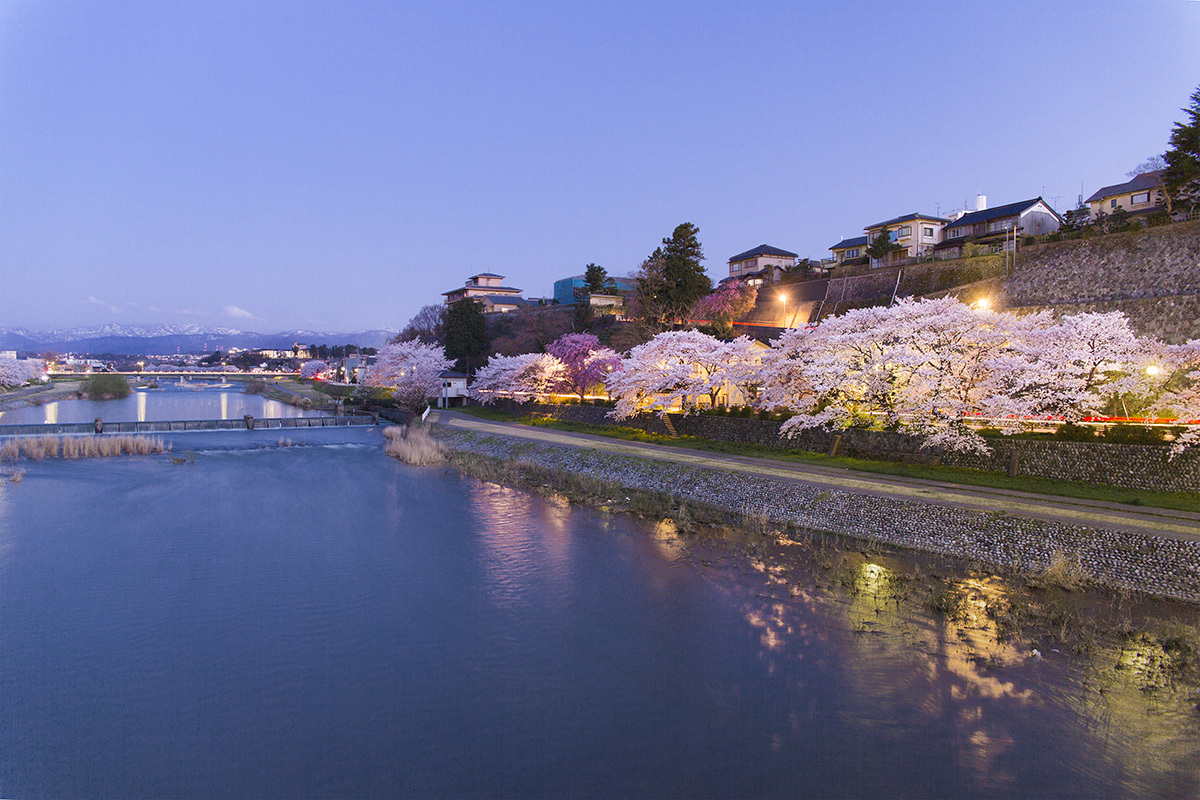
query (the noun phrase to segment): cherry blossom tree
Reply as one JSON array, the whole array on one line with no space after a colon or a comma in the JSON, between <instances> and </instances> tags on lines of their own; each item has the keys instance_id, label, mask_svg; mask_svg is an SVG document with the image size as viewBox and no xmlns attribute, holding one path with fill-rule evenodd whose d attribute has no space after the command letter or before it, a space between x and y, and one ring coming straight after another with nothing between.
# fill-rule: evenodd
<instances>
[{"instance_id":1,"label":"cherry blossom tree","mask_svg":"<svg viewBox=\"0 0 1200 800\"><path fill-rule=\"evenodd\" d=\"M610 414L617 419L624 419L645 411L654 411L662 414L678 405L685 413L695 409L699 398L707 397L710 406L715 406L720 394L734 379L745 380L745 372L734 372L740 354L747 352L748 342L728 343L694 330L663 332L646 343L632 349L621 370L610 374L607 380L609 391L618 398L615 410Z\"/></svg>"},{"instance_id":2,"label":"cherry blossom tree","mask_svg":"<svg viewBox=\"0 0 1200 800\"><path fill-rule=\"evenodd\" d=\"M1168 372L1160 367L1167 359L1166 347L1156 340L1137 336L1122 312L1072 314L1054 322L1045 314L1024 317L1010 345L993 366L991 389L993 413L999 415L1051 416L1075 422L1087 416L1103 414L1106 406L1114 396L1132 395L1149 399L1157 396Z\"/></svg>"},{"instance_id":3,"label":"cherry blossom tree","mask_svg":"<svg viewBox=\"0 0 1200 800\"><path fill-rule=\"evenodd\" d=\"M753 309L757 298L758 289L756 285L741 282L735 279L726 283L715 291L703 297L697 302L692 311L692 316L697 319L710 321L721 336L727 337L732 335L734 321L743 316Z\"/></svg>"},{"instance_id":4,"label":"cherry blossom tree","mask_svg":"<svg viewBox=\"0 0 1200 800\"><path fill-rule=\"evenodd\" d=\"M1153 379L1162 379L1164 383L1156 405L1164 414L1174 417L1181 423L1192 426L1173 443L1172 458L1200 443L1200 340L1191 340L1184 344L1164 348L1161 354L1163 363L1150 365L1145 372Z\"/></svg>"},{"instance_id":5,"label":"cherry blossom tree","mask_svg":"<svg viewBox=\"0 0 1200 800\"><path fill-rule=\"evenodd\" d=\"M0 362L0 386L16 386L41 377L45 372L45 362L39 359L22 359L2 358Z\"/></svg>"},{"instance_id":6,"label":"cherry blossom tree","mask_svg":"<svg viewBox=\"0 0 1200 800\"><path fill-rule=\"evenodd\" d=\"M488 365L477 371L470 395L485 405L502 398L510 398L522 402L546 397L563 382L566 370L562 362L554 356L544 353L529 353L513 356L494 355L489 361Z\"/></svg>"},{"instance_id":7,"label":"cherry blossom tree","mask_svg":"<svg viewBox=\"0 0 1200 800\"><path fill-rule=\"evenodd\" d=\"M440 347L415 341L386 344L378 353L376 363L368 369L363 381L365 385L389 389L392 396L405 406L415 409L423 405L429 398L437 396L441 390L442 380L440 373L449 368L451 363Z\"/></svg>"},{"instance_id":8,"label":"cherry blossom tree","mask_svg":"<svg viewBox=\"0 0 1200 800\"><path fill-rule=\"evenodd\" d=\"M1014 317L969 307L952 298L933 300L904 300L891 307L854 310L826 321L813 330L790 330L772 343L775 353L766 359L763 370L764 391L760 403L766 407L784 407L796 413L781 429L789 437L811 427L907 427L932 447L972 450L986 449L982 440L963 424L969 417L983 412L989 407L991 364L1011 342Z\"/></svg>"},{"instance_id":9,"label":"cherry blossom tree","mask_svg":"<svg viewBox=\"0 0 1200 800\"><path fill-rule=\"evenodd\" d=\"M602 384L606 376L621 366L621 357L612 350L601 346L597 336L584 333L568 333L546 346L546 352L557 359L563 366L562 378L558 389L576 394L582 403L587 391L598 384Z\"/></svg>"},{"instance_id":10,"label":"cherry blossom tree","mask_svg":"<svg viewBox=\"0 0 1200 800\"><path fill-rule=\"evenodd\" d=\"M302 379L321 378L325 377L330 370L330 366L328 362L321 360L312 360L302 363L300 371L300 376Z\"/></svg>"}]
</instances>

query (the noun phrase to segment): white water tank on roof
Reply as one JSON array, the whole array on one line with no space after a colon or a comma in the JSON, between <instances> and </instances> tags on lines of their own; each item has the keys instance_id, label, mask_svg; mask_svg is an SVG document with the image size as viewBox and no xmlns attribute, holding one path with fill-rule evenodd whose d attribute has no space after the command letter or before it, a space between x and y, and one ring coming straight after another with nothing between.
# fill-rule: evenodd
<instances>
[{"instance_id":1,"label":"white water tank on roof","mask_svg":"<svg viewBox=\"0 0 1200 800\"><path fill-rule=\"evenodd\" d=\"M975 202L975 211L982 211L987 209L987 196L981 193L977 195Z\"/></svg>"}]
</instances>

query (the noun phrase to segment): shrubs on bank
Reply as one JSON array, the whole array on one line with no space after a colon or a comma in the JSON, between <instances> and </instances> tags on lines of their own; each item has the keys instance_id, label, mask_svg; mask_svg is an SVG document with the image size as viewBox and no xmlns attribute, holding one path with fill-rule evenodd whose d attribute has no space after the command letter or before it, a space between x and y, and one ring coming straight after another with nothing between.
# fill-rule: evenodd
<instances>
[{"instance_id":1,"label":"shrubs on bank","mask_svg":"<svg viewBox=\"0 0 1200 800\"><path fill-rule=\"evenodd\" d=\"M432 437L427 428L415 426L388 426L382 431L387 441L385 448L386 454L414 466L436 466L446 462L445 449L442 444Z\"/></svg>"},{"instance_id":2,"label":"shrubs on bank","mask_svg":"<svg viewBox=\"0 0 1200 800\"><path fill-rule=\"evenodd\" d=\"M90 400L122 399L129 396L132 391L125 376L120 374L103 373L92 376L85 384L84 391Z\"/></svg>"}]
</instances>

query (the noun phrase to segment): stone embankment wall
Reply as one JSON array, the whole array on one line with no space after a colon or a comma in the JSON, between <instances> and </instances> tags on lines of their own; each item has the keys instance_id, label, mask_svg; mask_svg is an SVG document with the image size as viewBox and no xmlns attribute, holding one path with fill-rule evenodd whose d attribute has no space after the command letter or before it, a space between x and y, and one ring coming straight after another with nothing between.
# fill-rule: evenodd
<instances>
[{"instance_id":1,"label":"stone embankment wall","mask_svg":"<svg viewBox=\"0 0 1200 800\"><path fill-rule=\"evenodd\" d=\"M1030 571L1042 571L1062 556L1076 561L1098 584L1200 603L1200 541L1165 539L1142 534L1110 531L839 490L830 490L790 481L654 461L626 456L438 427L436 436L453 451L475 453L507 461L517 460L568 473L592 477L619 488L669 493L678 499L735 513L822 531Z\"/></svg>"},{"instance_id":2,"label":"stone embankment wall","mask_svg":"<svg viewBox=\"0 0 1200 800\"><path fill-rule=\"evenodd\" d=\"M1087 482L1129 488L1187 492L1200 492L1200 452L1192 450L1172 460L1167 446L1036 440L989 441L990 455L951 453L940 458L922 449L913 437L895 433L850 430L842 433L837 450L838 455L900 462L942 465L1008 473L1015 462L1017 475ZM718 441L747 444L783 450L798 449L822 453L829 452L836 434L825 431L809 431L790 439L781 438L779 421L694 414L670 416L676 434ZM672 435L658 415L648 414L617 422L608 417L609 407L527 404L510 406L512 411L549 416L559 420L599 425L620 425L666 436Z\"/></svg>"},{"instance_id":3,"label":"stone embankment wall","mask_svg":"<svg viewBox=\"0 0 1200 800\"><path fill-rule=\"evenodd\" d=\"M1002 297L996 299L1008 308L1020 312L1047 309L1059 315L1093 311L1125 311L1136 331L1174 343L1200 337L1200 220L1132 232L1120 233L1063 242L1039 244L1021 250L1011 274L1003 282Z\"/></svg>"}]
</instances>

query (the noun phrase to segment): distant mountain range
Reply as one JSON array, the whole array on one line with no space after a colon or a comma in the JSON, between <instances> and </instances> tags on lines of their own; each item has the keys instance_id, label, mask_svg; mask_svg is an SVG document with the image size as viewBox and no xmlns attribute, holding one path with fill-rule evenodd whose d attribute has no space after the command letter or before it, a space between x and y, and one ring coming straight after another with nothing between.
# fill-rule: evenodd
<instances>
[{"instance_id":1,"label":"distant mountain range","mask_svg":"<svg viewBox=\"0 0 1200 800\"><path fill-rule=\"evenodd\" d=\"M397 332L389 329L368 330L351 333L297 330L266 334L229 328L191 324L177 325L106 325L57 330L35 330L0 327L0 350L13 350L40 353L45 351L126 355L159 355L207 352L232 348L261 349L289 349L294 343L339 345L354 344L363 347L380 347Z\"/></svg>"}]
</instances>

